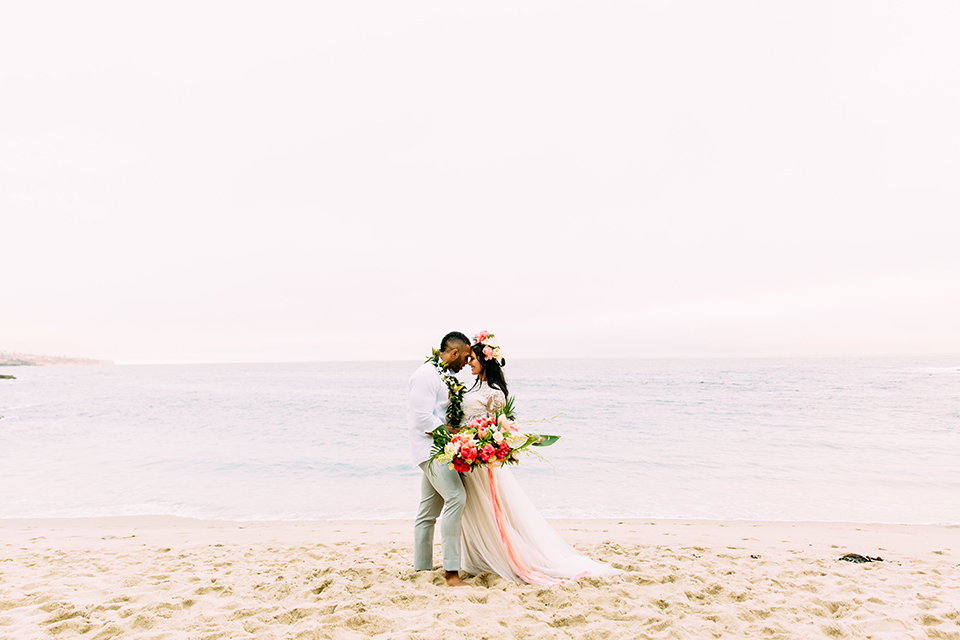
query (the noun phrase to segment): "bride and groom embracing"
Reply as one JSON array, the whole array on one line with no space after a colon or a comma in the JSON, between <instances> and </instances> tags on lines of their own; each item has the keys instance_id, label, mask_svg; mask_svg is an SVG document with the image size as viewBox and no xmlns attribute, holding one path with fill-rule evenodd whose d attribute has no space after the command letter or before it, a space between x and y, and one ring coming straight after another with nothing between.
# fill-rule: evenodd
<instances>
[{"instance_id":1,"label":"bride and groom embracing","mask_svg":"<svg viewBox=\"0 0 960 640\"><path fill-rule=\"evenodd\" d=\"M411 459L422 471L420 505L414 528L414 567L417 571L432 570L435 523L442 512L441 543L445 583L449 586L465 586L459 571L471 574L490 572L513 581L535 584L557 584L580 577L613 574L616 569L577 554L552 528L533 506L507 468L501 467L458 473L450 463L431 459L434 430L443 425L452 433L479 417L493 417L507 405L507 384L503 372L505 363L492 334L481 332L472 343L462 332L451 332L443 337L438 351L414 372L409 381L408 421ZM454 375L468 364L477 380L469 389Z\"/></svg>"}]
</instances>

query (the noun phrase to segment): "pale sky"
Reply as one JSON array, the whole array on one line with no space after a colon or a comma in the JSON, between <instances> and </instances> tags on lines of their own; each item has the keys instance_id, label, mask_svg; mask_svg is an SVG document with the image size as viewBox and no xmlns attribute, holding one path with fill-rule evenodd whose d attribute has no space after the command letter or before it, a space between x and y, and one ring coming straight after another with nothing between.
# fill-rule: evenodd
<instances>
[{"instance_id":1,"label":"pale sky","mask_svg":"<svg viewBox=\"0 0 960 640\"><path fill-rule=\"evenodd\" d=\"M281 361L420 358L449 330L494 331L508 357L588 357L960 353L960 2L413 2L321 2L5 3L0 37L0 351L71 355L130 362Z\"/></svg>"}]
</instances>

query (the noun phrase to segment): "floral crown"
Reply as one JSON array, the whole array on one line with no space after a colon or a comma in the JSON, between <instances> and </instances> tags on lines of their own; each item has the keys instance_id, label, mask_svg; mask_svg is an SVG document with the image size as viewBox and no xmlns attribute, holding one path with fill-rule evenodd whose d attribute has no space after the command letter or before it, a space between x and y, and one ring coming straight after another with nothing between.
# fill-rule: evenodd
<instances>
[{"instance_id":1,"label":"floral crown","mask_svg":"<svg viewBox=\"0 0 960 640\"><path fill-rule=\"evenodd\" d=\"M484 345L482 351L484 355L484 359L488 361L494 359L499 361L501 358L501 351L496 341L495 335L486 331L483 331L474 336L474 345L479 344Z\"/></svg>"}]
</instances>

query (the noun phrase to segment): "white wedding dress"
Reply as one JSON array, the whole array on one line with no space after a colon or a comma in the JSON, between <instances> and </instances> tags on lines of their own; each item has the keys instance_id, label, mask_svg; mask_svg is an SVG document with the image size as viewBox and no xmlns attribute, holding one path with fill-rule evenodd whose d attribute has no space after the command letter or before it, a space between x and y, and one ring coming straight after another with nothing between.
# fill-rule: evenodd
<instances>
[{"instance_id":1,"label":"white wedding dress","mask_svg":"<svg viewBox=\"0 0 960 640\"><path fill-rule=\"evenodd\" d=\"M467 497L462 519L461 569L470 574L489 572L513 581L537 584L555 584L586 576L608 575L620 572L610 566L580 555L554 531L529 500L507 467L490 469L481 467L462 475ZM504 394L482 382L478 386L464 395L462 425L484 415L492 415L495 410L504 406Z\"/></svg>"}]
</instances>

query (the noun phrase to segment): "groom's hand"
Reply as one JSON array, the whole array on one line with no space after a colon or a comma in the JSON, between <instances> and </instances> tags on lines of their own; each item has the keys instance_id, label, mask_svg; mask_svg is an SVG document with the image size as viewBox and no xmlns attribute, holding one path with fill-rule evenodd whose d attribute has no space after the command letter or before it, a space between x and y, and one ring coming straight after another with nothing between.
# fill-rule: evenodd
<instances>
[{"instance_id":1,"label":"groom's hand","mask_svg":"<svg viewBox=\"0 0 960 640\"><path fill-rule=\"evenodd\" d=\"M458 433L461 429L463 427L459 426L445 425L445 426L449 433L454 434Z\"/></svg>"}]
</instances>

